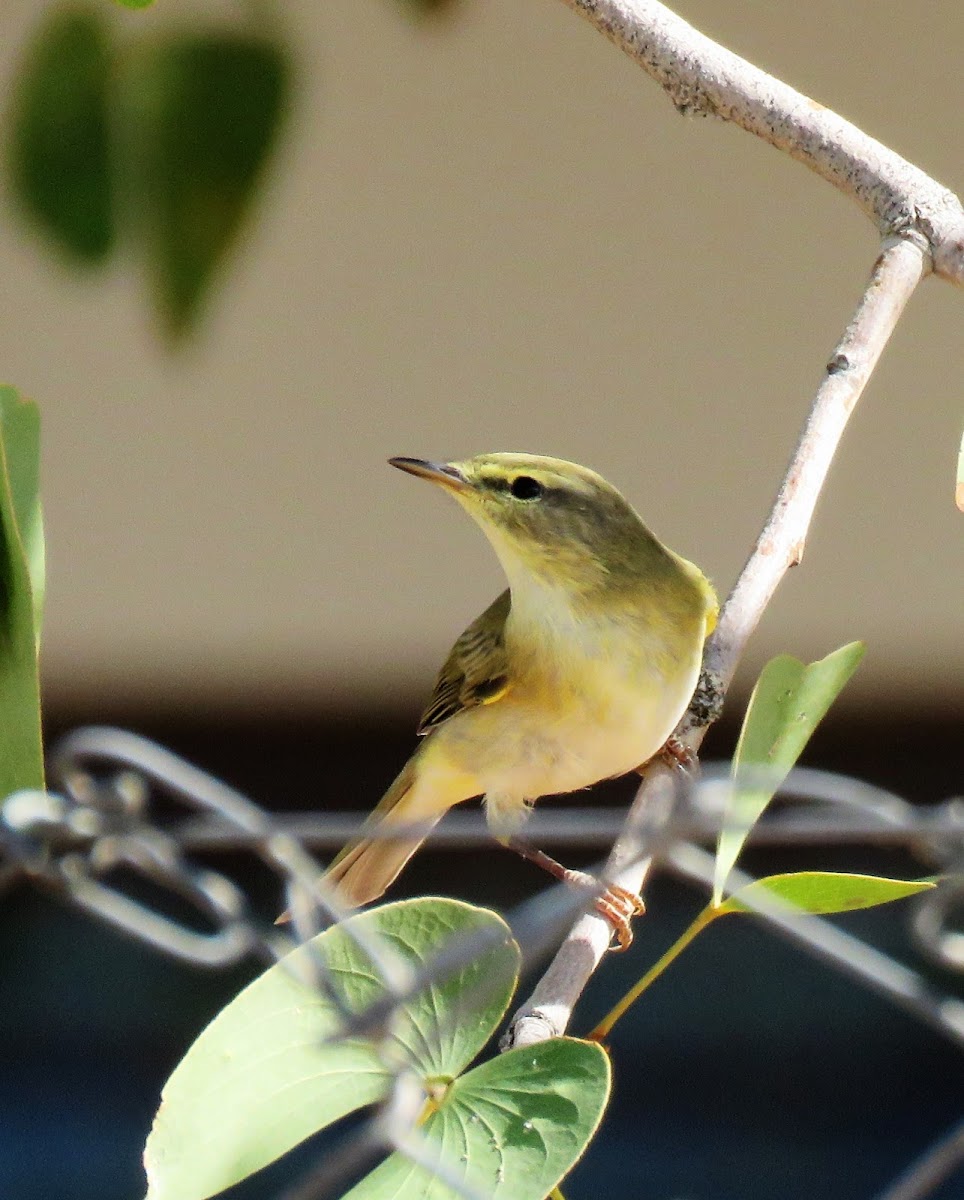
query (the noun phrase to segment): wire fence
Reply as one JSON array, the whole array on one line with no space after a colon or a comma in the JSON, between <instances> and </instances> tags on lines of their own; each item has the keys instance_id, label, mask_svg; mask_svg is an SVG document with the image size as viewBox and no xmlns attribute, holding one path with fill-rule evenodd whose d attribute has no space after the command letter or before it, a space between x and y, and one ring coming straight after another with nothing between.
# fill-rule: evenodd
<instances>
[{"instance_id":1,"label":"wire fence","mask_svg":"<svg viewBox=\"0 0 964 1200\"><path fill-rule=\"evenodd\" d=\"M0 803L0 889L24 880L165 954L196 967L223 969L246 959L272 964L348 914L318 881L322 859L359 830L359 816L346 813L275 815L154 742L121 730L87 727L64 738L51 752L48 791L16 793ZM749 839L754 846L873 844L904 847L944 879L938 888L914 899L910 917L913 940L926 960L946 970L964 972L964 935L955 923L964 907L964 798L921 809L888 792L846 776L797 767L779 791L784 804L761 820ZM393 1150L430 1169L465 1200L486 1200L425 1142L417 1121L425 1100L421 1083L389 1047L387 1034L401 1005L492 948L492 938L482 934L445 945L427 966L415 971L385 941L350 922L345 928L381 979L382 997L359 1013L347 1007L319 955L299 956L308 983L337 1008L345 1035L380 1037L394 1085L368 1121L277 1200L333 1200L364 1166ZM900 1006L964 1050L964 1001L937 989L924 975L823 919L754 903L757 915L776 931ZM661 868L706 890L712 886L714 859L705 847L719 834L730 783L728 764L704 764L698 779L680 776L679 794L660 829L650 829L637 854L652 857ZM555 885L508 913L507 921L527 963L544 956L596 897ZM596 807L552 811L551 806L534 812L525 833L533 845L598 845L602 855L625 825L623 810ZM240 886L196 857L240 849L257 855L277 877L292 923L281 928L263 921ZM964 1164L964 1122L942 1136L876 1200L923 1200ZM481 812L453 812L432 835L433 846L461 848L491 843ZM156 905L128 883L133 876L151 888ZM172 915L171 899L187 905L191 917ZM744 887L752 877L735 870L730 886Z\"/></svg>"}]
</instances>

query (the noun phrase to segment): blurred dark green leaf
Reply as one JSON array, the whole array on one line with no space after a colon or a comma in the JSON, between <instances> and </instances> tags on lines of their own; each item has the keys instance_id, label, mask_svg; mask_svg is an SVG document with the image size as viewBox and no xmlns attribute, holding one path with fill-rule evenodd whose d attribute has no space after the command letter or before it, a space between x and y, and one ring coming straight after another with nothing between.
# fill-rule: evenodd
<instances>
[{"instance_id":1,"label":"blurred dark green leaf","mask_svg":"<svg viewBox=\"0 0 964 1200\"><path fill-rule=\"evenodd\" d=\"M13 388L0 386L0 799L21 788L43 788L44 782L37 653L39 640L44 568L43 537L39 492L39 412L35 404L21 399Z\"/></svg>"},{"instance_id":2,"label":"blurred dark green leaf","mask_svg":"<svg viewBox=\"0 0 964 1200\"><path fill-rule=\"evenodd\" d=\"M108 107L112 57L103 15L99 7L71 7L55 10L40 28L26 54L17 80L8 117L7 154L12 195L23 210L70 259L87 264L102 262L115 240L108 134Z\"/></svg>"},{"instance_id":3,"label":"blurred dark green leaf","mask_svg":"<svg viewBox=\"0 0 964 1200\"><path fill-rule=\"evenodd\" d=\"M289 93L289 63L282 47L269 39L230 32L212 32L201 35L178 36L150 48L128 76L128 100L136 125L138 159L135 191L146 238L156 300L166 332L175 340L187 332L195 322L213 278L236 240L281 127Z\"/></svg>"},{"instance_id":4,"label":"blurred dark green leaf","mask_svg":"<svg viewBox=\"0 0 964 1200\"><path fill-rule=\"evenodd\" d=\"M124 7L131 9L143 9L150 6L155 0L117 0L117 3Z\"/></svg>"},{"instance_id":5,"label":"blurred dark green leaf","mask_svg":"<svg viewBox=\"0 0 964 1200\"><path fill-rule=\"evenodd\" d=\"M418 15L436 13L455 7L457 0L397 0L403 7L413 11Z\"/></svg>"}]
</instances>

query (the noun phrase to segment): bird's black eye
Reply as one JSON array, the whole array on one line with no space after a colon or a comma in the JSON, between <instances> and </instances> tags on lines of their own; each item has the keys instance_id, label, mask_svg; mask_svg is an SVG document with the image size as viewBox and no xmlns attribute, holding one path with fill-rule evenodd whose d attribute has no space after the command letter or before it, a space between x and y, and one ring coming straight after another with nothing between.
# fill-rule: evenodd
<instances>
[{"instance_id":1,"label":"bird's black eye","mask_svg":"<svg viewBox=\"0 0 964 1200\"><path fill-rule=\"evenodd\" d=\"M543 493L543 487L537 480L531 477L522 475L514 478L510 486L511 495L520 500L532 500L537 498Z\"/></svg>"}]
</instances>

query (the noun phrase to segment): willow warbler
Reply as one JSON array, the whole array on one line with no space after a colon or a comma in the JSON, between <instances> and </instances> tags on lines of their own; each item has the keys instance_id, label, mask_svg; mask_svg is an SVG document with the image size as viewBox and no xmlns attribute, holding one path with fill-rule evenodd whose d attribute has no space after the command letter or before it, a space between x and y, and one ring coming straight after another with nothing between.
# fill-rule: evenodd
<instances>
[{"instance_id":1,"label":"willow warbler","mask_svg":"<svg viewBox=\"0 0 964 1200\"><path fill-rule=\"evenodd\" d=\"M444 464L394 457L390 464L433 483L452 495L484 531L503 567L510 586L459 636L440 673L417 732L425 737L370 817L363 834L336 857L325 877L345 903L360 905L376 899L391 884L430 829L450 807L483 795L489 826L501 841L512 840L533 801L544 794L569 792L636 769L661 750L686 709L698 679L704 640L715 624L718 608L714 589L696 567L661 544L619 492L592 470L559 459L519 453L493 453ZM418 835L390 836L392 825L418 826ZM538 852L526 856L558 867Z\"/></svg>"}]
</instances>

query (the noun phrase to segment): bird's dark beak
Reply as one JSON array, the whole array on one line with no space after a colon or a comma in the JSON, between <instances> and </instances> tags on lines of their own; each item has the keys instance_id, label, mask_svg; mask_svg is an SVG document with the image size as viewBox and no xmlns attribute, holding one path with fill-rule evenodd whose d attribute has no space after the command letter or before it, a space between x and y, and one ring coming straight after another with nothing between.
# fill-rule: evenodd
<instances>
[{"instance_id":1,"label":"bird's dark beak","mask_svg":"<svg viewBox=\"0 0 964 1200\"><path fill-rule=\"evenodd\" d=\"M391 465L411 474L441 485L453 491L464 492L471 490L471 485L459 469L454 465L404 457L394 457L388 460Z\"/></svg>"}]
</instances>

